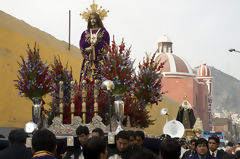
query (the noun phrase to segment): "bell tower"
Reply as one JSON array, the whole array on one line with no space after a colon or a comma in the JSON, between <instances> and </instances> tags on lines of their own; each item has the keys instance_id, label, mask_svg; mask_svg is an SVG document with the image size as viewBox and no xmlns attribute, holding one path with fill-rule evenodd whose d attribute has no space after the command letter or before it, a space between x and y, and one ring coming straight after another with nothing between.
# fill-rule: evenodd
<instances>
[{"instance_id":1,"label":"bell tower","mask_svg":"<svg viewBox=\"0 0 240 159\"><path fill-rule=\"evenodd\" d=\"M206 100L208 101L208 105L209 121L209 127L211 131L212 127L212 83L213 77L211 75L211 71L210 67L207 66L206 62L203 62L201 66L197 69L197 79L202 82L205 82L206 86L207 84L208 92L208 97L207 95Z\"/></svg>"}]
</instances>

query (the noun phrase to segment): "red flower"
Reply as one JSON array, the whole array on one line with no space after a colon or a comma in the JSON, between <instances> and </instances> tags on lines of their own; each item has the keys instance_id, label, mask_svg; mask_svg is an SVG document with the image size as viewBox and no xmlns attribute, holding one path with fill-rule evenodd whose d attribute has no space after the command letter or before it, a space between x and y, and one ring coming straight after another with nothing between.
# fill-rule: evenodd
<instances>
[{"instance_id":1,"label":"red flower","mask_svg":"<svg viewBox=\"0 0 240 159\"><path fill-rule=\"evenodd\" d=\"M123 50L124 52L125 46L125 45L123 41L125 40L122 40L122 42L120 46L119 47L119 51L121 54Z\"/></svg>"}]
</instances>

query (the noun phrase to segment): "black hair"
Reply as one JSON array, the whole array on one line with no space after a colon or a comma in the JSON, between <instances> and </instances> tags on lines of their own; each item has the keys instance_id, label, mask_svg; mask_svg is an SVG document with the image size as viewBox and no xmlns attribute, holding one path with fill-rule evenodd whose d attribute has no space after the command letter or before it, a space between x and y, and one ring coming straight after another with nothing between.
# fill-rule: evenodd
<instances>
[{"instance_id":1,"label":"black hair","mask_svg":"<svg viewBox=\"0 0 240 159\"><path fill-rule=\"evenodd\" d=\"M160 142L161 142L166 138L171 138L171 136L167 134L162 134L159 138Z\"/></svg>"},{"instance_id":2,"label":"black hair","mask_svg":"<svg viewBox=\"0 0 240 159\"><path fill-rule=\"evenodd\" d=\"M95 136L91 138L86 141L83 145L83 154L85 159L99 159L101 153L105 154L106 152L106 145L105 141L101 138L97 136Z\"/></svg>"},{"instance_id":3,"label":"black hair","mask_svg":"<svg viewBox=\"0 0 240 159\"><path fill-rule=\"evenodd\" d=\"M182 138L177 141L179 142L181 146L186 144L187 142L185 138Z\"/></svg>"},{"instance_id":4,"label":"black hair","mask_svg":"<svg viewBox=\"0 0 240 159\"><path fill-rule=\"evenodd\" d=\"M160 144L159 148L160 154L162 158L163 159L179 159L179 157L181 153L181 146L177 140L178 139L172 138L166 137L168 138L166 138L160 142Z\"/></svg>"},{"instance_id":5,"label":"black hair","mask_svg":"<svg viewBox=\"0 0 240 159\"><path fill-rule=\"evenodd\" d=\"M120 131L116 136L116 140L120 139L118 138L125 139L129 140L129 136L127 132L128 131Z\"/></svg>"},{"instance_id":6,"label":"black hair","mask_svg":"<svg viewBox=\"0 0 240 159\"><path fill-rule=\"evenodd\" d=\"M215 140L215 141L218 145L220 142L220 140L218 136L214 135L215 136L211 136L208 138L208 142L210 140Z\"/></svg>"},{"instance_id":7,"label":"black hair","mask_svg":"<svg viewBox=\"0 0 240 159\"><path fill-rule=\"evenodd\" d=\"M23 129L16 129L12 130L9 134L8 139L11 144L16 143L26 143L27 134L25 133Z\"/></svg>"},{"instance_id":8,"label":"black hair","mask_svg":"<svg viewBox=\"0 0 240 159\"><path fill-rule=\"evenodd\" d=\"M206 145L208 149L208 141L207 140L203 138L199 138L196 142L195 145L197 148L198 144L206 144Z\"/></svg>"},{"instance_id":9,"label":"black hair","mask_svg":"<svg viewBox=\"0 0 240 159\"><path fill-rule=\"evenodd\" d=\"M197 139L193 138L190 140L190 143L196 143Z\"/></svg>"},{"instance_id":10,"label":"black hair","mask_svg":"<svg viewBox=\"0 0 240 159\"><path fill-rule=\"evenodd\" d=\"M88 24L87 28L89 29L93 27L92 26L90 20L90 16L93 15L96 17L97 21L98 22L96 22L99 28L104 28L104 26L101 19L100 18L99 14L98 14L94 12L92 13L91 13L88 20Z\"/></svg>"},{"instance_id":11,"label":"black hair","mask_svg":"<svg viewBox=\"0 0 240 159\"><path fill-rule=\"evenodd\" d=\"M5 138L5 136L1 134L0 133L0 138Z\"/></svg>"},{"instance_id":12,"label":"black hair","mask_svg":"<svg viewBox=\"0 0 240 159\"><path fill-rule=\"evenodd\" d=\"M99 134L99 136L104 136L104 133L102 129L100 128L95 128L92 132L92 133L95 132Z\"/></svg>"},{"instance_id":13,"label":"black hair","mask_svg":"<svg viewBox=\"0 0 240 159\"><path fill-rule=\"evenodd\" d=\"M135 132L136 136L140 136L142 139L143 141L145 139L145 135L143 131L137 131Z\"/></svg>"},{"instance_id":14,"label":"black hair","mask_svg":"<svg viewBox=\"0 0 240 159\"><path fill-rule=\"evenodd\" d=\"M156 159L156 156L151 151L144 149L139 150L141 151L135 151L131 157L129 158L132 159Z\"/></svg>"},{"instance_id":15,"label":"black hair","mask_svg":"<svg viewBox=\"0 0 240 159\"><path fill-rule=\"evenodd\" d=\"M33 134L32 139L32 146L35 152L44 150L50 152L54 152L54 151L56 147L56 136L50 131L46 129L40 129L42 130L38 130Z\"/></svg>"},{"instance_id":16,"label":"black hair","mask_svg":"<svg viewBox=\"0 0 240 159\"><path fill-rule=\"evenodd\" d=\"M227 146L233 147L234 145L234 143L230 141L227 143Z\"/></svg>"},{"instance_id":17,"label":"black hair","mask_svg":"<svg viewBox=\"0 0 240 159\"><path fill-rule=\"evenodd\" d=\"M76 130L76 135L80 135L83 134L88 135L89 134L89 130L88 127L84 126L79 126Z\"/></svg>"},{"instance_id":18,"label":"black hair","mask_svg":"<svg viewBox=\"0 0 240 159\"><path fill-rule=\"evenodd\" d=\"M132 130L128 130L127 132L129 137L131 136L135 138L136 140L136 133L133 131Z\"/></svg>"}]
</instances>

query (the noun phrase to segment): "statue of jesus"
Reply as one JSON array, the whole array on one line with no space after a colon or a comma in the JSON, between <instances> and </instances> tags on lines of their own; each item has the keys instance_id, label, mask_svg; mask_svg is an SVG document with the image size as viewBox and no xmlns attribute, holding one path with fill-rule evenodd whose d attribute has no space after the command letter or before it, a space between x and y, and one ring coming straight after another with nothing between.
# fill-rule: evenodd
<instances>
[{"instance_id":1,"label":"statue of jesus","mask_svg":"<svg viewBox=\"0 0 240 159\"><path fill-rule=\"evenodd\" d=\"M91 6L91 11L86 12L82 15L84 19L88 21L88 25L86 30L82 33L81 38L79 43L81 52L84 59L82 65L80 76L80 83L84 78L88 78L92 81L96 79L101 80L101 67L103 64L103 59L108 50L108 46L110 42L110 39L109 34L105 28L102 22L103 17L107 15L102 13L107 11L103 10L100 14L99 12L99 8L97 11L97 6L94 2Z\"/></svg>"}]
</instances>

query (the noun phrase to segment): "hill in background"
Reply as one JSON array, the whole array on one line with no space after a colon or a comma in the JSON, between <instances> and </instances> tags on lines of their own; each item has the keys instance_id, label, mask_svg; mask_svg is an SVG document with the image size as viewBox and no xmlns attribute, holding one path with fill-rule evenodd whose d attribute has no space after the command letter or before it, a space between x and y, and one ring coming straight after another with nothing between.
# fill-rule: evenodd
<instances>
[{"instance_id":1,"label":"hill in background","mask_svg":"<svg viewBox=\"0 0 240 159\"><path fill-rule=\"evenodd\" d=\"M221 110L225 110L235 112L240 113L240 81L237 79L217 69L213 67L210 67L213 79L213 104L212 102L213 111L215 111L217 109Z\"/></svg>"}]
</instances>

